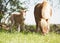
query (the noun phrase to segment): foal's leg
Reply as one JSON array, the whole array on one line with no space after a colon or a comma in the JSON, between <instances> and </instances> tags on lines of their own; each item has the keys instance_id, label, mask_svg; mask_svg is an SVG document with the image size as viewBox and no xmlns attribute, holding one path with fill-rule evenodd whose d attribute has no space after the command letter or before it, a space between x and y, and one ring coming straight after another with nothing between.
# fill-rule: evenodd
<instances>
[{"instance_id":1,"label":"foal's leg","mask_svg":"<svg viewBox=\"0 0 60 43\"><path fill-rule=\"evenodd\" d=\"M12 32L12 29L14 25L14 22L12 22L10 26L9 31Z\"/></svg>"},{"instance_id":2,"label":"foal's leg","mask_svg":"<svg viewBox=\"0 0 60 43\"><path fill-rule=\"evenodd\" d=\"M26 31L24 22L22 22L21 25L21 31Z\"/></svg>"},{"instance_id":3,"label":"foal's leg","mask_svg":"<svg viewBox=\"0 0 60 43\"><path fill-rule=\"evenodd\" d=\"M18 29L17 29L19 33L20 31L20 24L18 24Z\"/></svg>"}]
</instances>

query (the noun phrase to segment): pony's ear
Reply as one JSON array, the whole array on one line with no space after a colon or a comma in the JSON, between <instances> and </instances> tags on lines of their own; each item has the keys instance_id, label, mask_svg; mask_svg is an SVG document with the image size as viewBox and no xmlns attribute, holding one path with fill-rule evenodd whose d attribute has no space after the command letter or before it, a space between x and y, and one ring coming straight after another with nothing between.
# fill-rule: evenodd
<instances>
[{"instance_id":1,"label":"pony's ear","mask_svg":"<svg viewBox=\"0 0 60 43\"><path fill-rule=\"evenodd\" d=\"M42 1L46 1L48 0L44 0Z\"/></svg>"},{"instance_id":2,"label":"pony's ear","mask_svg":"<svg viewBox=\"0 0 60 43\"><path fill-rule=\"evenodd\" d=\"M20 12L26 12L26 10L20 10Z\"/></svg>"}]
</instances>

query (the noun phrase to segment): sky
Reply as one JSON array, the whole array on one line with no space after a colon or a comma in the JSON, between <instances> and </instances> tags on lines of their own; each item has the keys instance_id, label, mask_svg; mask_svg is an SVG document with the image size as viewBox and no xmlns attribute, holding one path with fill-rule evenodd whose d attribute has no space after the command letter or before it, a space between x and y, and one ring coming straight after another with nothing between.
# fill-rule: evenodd
<instances>
[{"instance_id":1,"label":"sky","mask_svg":"<svg viewBox=\"0 0 60 43\"><path fill-rule=\"evenodd\" d=\"M52 12L52 17L50 19L50 23L55 24L60 24L60 3L58 6L59 0L54 0L56 1L52 0L53 2L54 3L50 2L48 3L53 4L52 9L53 9ZM29 3L30 7L29 5L29 11L27 11L26 15L27 13L25 23L29 25L35 25L34 12L34 6L38 3L42 2L43 0L36 1L38 2L34 5L34 1L32 0L30 0L30 5Z\"/></svg>"},{"instance_id":2,"label":"sky","mask_svg":"<svg viewBox=\"0 0 60 43\"><path fill-rule=\"evenodd\" d=\"M27 8L28 6L28 11L26 12L25 23L25 24L30 25L35 25L36 23L35 24L34 12L34 8L37 3L40 3L44 0L38 0L40 1L36 0L30 0L30 2L27 1L25 5L26 5ZM52 9L52 14L53 14L51 18L50 19L50 23L55 24L60 24L60 7L59 0L50 0L52 1L47 1L51 4L53 11ZM22 0L21 2L25 1L26 0Z\"/></svg>"}]
</instances>

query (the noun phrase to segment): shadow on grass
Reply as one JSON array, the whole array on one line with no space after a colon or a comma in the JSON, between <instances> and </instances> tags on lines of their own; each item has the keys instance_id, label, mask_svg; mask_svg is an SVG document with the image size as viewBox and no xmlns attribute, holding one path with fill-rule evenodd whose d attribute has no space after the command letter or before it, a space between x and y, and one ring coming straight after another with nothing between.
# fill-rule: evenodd
<instances>
[{"instance_id":1,"label":"shadow on grass","mask_svg":"<svg viewBox=\"0 0 60 43\"><path fill-rule=\"evenodd\" d=\"M39 32L37 33L36 30L36 26L34 25L26 25L25 28L25 30L20 32L20 33L27 34L32 33L33 35L33 33L38 34L42 34ZM51 24L50 27L50 29L51 27L50 32L52 32L60 34L60 24ZM0 32L11 33L18 33L15 28L14 30L13 28L12 32L7 31L9 30L0 29Z\"/></svg>"}]
</instances>

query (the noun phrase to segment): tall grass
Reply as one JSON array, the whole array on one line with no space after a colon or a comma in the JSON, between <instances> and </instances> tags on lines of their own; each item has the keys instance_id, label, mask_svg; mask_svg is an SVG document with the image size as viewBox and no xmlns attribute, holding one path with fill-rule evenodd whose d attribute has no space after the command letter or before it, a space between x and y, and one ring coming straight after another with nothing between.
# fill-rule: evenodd
<instances>
[{"instance_id":1,"label":"tall grass","mask_svg":"<svg viewBox=\"0 0 60 43\"><path fill-rule=\"evenodd\" d=\"M19 32L21 33L15 32L12 33L6 32L1 31L0 34L0 43L60 43L60 35L55 33L50 33L45 36L39 34L34 32L33 33L29 33L31 32L25 34L24 32Z\"/></svg>"}]
</instances>

